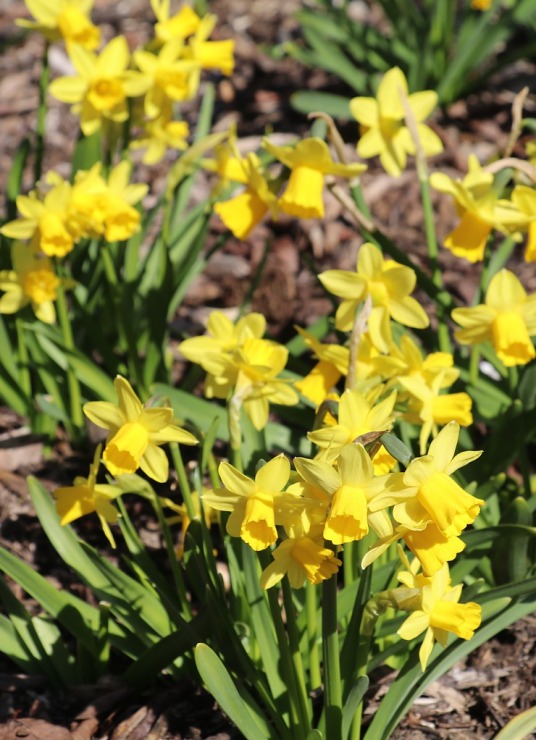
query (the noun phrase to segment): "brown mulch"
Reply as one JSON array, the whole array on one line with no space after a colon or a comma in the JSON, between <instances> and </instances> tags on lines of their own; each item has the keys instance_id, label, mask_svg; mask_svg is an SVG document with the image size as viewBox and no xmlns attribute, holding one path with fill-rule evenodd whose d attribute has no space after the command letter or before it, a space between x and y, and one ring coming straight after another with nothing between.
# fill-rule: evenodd
<instances>
[{"instance_id":1,"label":"brown mulch","mask_svg":"<svg viewBox=\"0 0 536 740\"><path fill-rule=\"evenodd\" d=\"M326 218L322 223L287 220L260 225L245 244L232 239L192 285L179 312L176 326L202 326L211 307L234 307L242 301L263 260L267 242L271 247L251 307L266 314L271 332L288 339L294 324L308 325L331 309L331 305L318 285L309 263L317 270L330 268L353 269L359 239L338 202L326 195ZM44 678L18 675L12 664L0 658L0 740L25 737L46 740L105 738L109 740L184 740L198 738L234 738L239 736L208 695L191 684L167 685L135 697L110 678L99 684L52 691ZM256 148L265 129L277 136L306 133L310 124L290 108L290 93L306 87L346 92L334 77L302 68L296 61L270 59L263 47L289 39L297 28L291 13L300 6L298 0L214 0L210 9L220 17L219 37L236 39L237 70L231 79L218 79L217 129L222 130L235 122L244 147ZM491 738L508 720L536 703L536 617L530 616L496 636L430 686L392 736L399 740L429 738ZM60 440L49 457L21 420L6 409L0 409L0 544L24 559L60 587L88 597L85 590L59 560L40 528L28 497L24 476L34 473L48 489L70 484L74 475L85 469L88 456L74 453L66 442ZM467 155L474 151L483 161L501 151L507 140L513 96L534 74L534 66L521 65L507 78L498 79L491 88L451 107L444 116L437 116L433 124L445 145L445 151L432 165L458 175L466 170ZM22 0L3 1L0 21L0 172L8 173L15 150L24 136L34 136L39 64L44 44L38 35L23 36L12 20L25 14ZM427 267L418 184L411 170L397 180L385 176L374 163L363 177L364 194L375 218L420 267ZM150 34L151 14L147 0L130 0L120 3L96 0L94 16L108 37L123 31L133 46L144 41ZM46 170L54 168L66 177L76 136L76 122L61 103L51 100L47 124ZM441 260L446 286L462 300L471 300L474 285L474 269L442 251ZM440 237L446 234L456 220L448 199L434 196ZM394 675L389 671L374 676L373 690L364 716L367 720ZM162 187L171 158L156 168L141 168L140 175L155 191ZM536 289L535 270L517 258L516 270L527 288ZM102 548L102 536L94 523L81 522L78 529L87 540ZM53 75L66 74L66 55L56 47L50 57ZM158 547L158 535L151 519L142 519L141 534L153 547ZM31 161L24 176L24 190L33 187ZM354 125L344 125L344 134L351 142ZM38 608L19 590L29 610ZM535 101L528 101L533 116Z\"/></svg>"}]
</instances>

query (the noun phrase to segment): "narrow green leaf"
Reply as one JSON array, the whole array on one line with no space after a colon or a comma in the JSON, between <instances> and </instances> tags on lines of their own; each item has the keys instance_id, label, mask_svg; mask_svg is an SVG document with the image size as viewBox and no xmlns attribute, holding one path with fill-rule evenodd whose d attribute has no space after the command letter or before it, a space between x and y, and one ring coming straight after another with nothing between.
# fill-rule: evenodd
<instances>
[{"instance_id":1,"label":"narrow green leaf","mask_svg":"<svg viewBox=\"0 0 536 740\"><path fill-rule=\"evenodd\" d=\"M320 111L326 113L336 119L340 119L349 120L351 116L349 105L350 99L342 96L329 93L303 90L292 94L290 97L291 106L296 110L301 113L307 114Z\"/></svg>"},{"instance_id":2,"label":"narrow green leaf","mask_svg":"<svg viewBox=\"0 0 536 740\"><path fill-rule=\"evenodd\" d=\"M344 705L343 711L342 728L342 734L343 738L348 738L354 716L369 686L369 680L368 676L360 676L352 688Z\"/></svg>"},{"instance_id":3,"label":"narrow green leaf","mask_svg":"<svg viewBox=\"0 0 536 740\"><path fill-rule=\"evenodd\" d=\"M505 725L495 737L495 740L526 740L536 729L536 707L532 707L518 715Z\"/></svg>"},{"instance_id":4,"label":"narrow green leaf","mask_svg":"<svg viewBox=\"0 0 536 740\"><path fill-rule=\"evenodd\" d=\"M218 656L209 646L200 642L196 647L194 653L197 668L203 681L212 695L247 740L259 740L273 737L273 734L261 715L253 716L250 710L241 697L233 680Z\"/></svg>"}]
</instances>

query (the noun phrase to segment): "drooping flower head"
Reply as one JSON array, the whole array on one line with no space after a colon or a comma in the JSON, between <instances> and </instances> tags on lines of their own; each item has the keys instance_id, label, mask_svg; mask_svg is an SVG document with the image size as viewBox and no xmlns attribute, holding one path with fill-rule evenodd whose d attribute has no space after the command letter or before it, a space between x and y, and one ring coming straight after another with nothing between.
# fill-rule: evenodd
<instances>
[{"instance_id":1,"label":"drooping flower head","mask_svg":"<svg viewBox=\"0 0 536 740\"><path fill-rule=\"evenodd\" d=\"M129 382L121 376L117 376L114 385L118 398L118 404L101 401L85 403L83 413L96 425L109 430L103 454L104 463L113 476L133 473L139 468L151 478L159 482L165 482L168 477L169 467L168 460L160 445L171 442L193 445L198 443L192 434L173 424L173 413L170 408L144 406L134 392Z\"/></svg>"},{"instance_id":2,"label":"drooping flower head","mask_svg":"<svg viewBox=\"0 0 536 740\"><path fill-rule=\"evenodd\" d=\"M395 67L384 75L379 85L376 98L366 97L355 97L350 102L350 110L355 119L361 124L361 137L357 146L357 152L363 159L379 155L382 166L390 174L396 177L405 169L408 154L415 155L415 146L405 122L405 112L402 96L407 96L407 101L417 125L417 131L421 145L426 155L432 156L441 152L443 148L440 138L422 122L431 114L437 105L437 94L433 91L425 91L409 94L406 78L399 68Z\"/></svg>"},{"instance_id":3,"label":"drooping flower head","mask_svg":"<svg viewBox=\"0 0 536 740\"><path fill-rule=\"evenodd\" d=\"M452 317L462 328L455 332L455 339L463 344L476 344L490 340L500 360L508 367L527 364L536 356L531 336L536 335L536 294L528 295L517 277L510 271L503 269L493 277L486 292L485 303L470 308L457 308L453 310Z\"/></svg>"},{"instance_id":4,"label":"drooping flower head","mask_svg":"<svg viewBox=\"0 0 536 740\"><path fill-rule=\"evenodd\" d=\"M282 211L299 218L320 218L324 217L323 192L325 175L331 175L352 178L362 174L366 169L366 165L359 163L345 164L334 162L328 147L322 139L316 138L308 138L298 142L295 146L275 146L266 137L263 141L263 147L292 171L285 190L278 202Z\"/></svg>"}]
</instances>

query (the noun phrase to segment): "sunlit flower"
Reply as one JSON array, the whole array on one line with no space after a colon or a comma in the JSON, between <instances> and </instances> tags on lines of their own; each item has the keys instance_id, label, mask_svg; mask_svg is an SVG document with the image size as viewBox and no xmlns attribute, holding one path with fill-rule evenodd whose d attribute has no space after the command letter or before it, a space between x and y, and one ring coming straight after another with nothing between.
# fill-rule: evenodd
<instances>
[{"instance_id":1,"label":"sunlit flower","mask_svg":"<svg viewBox=\"0 0 536 740\"><path fill-rule=\"evenodd\" d=\"M95 0L56 0L52 2L48 0L25 0L25 5L36 20L16 19L16 25L40 31L51 41L56 41L63 38L66 43L74 43L91 50L97 49L100 42L100 30L90 21L89 16Z\"/></svg>"},{"instance_id":2,"label":"sunlit flower","mask_svg":"<svg viewBox=\"0 0 536 740\"><path fill-rule=\"evenodd\" d=\"M210 42L209 37L212 33L217 22L217 17L212 14L207 14L200 21L194 33L189 39L184 51L184 58L190 59L204 69L215 69L228 76L232 74L234 67L234 40L230 39Z\"/></svg>"},{"instance_id":3,"label":"sunlit flower","mask_svg":"<svg viewBox=\"0 0 536 740\"><path fill-rule=\"evenodd\" d=\"M308 138L300 141L294 146L275 146L266 137L263 141L263 147L292 171L284 192L278 202L283 212L301 218L320 218L324 216L323 193L325 175L331 175L352 178L362 174L366 169L366 165L359 163L345 164L334 162L327 144L320 138Z\"/></svg>"},{"instance_id":4,"label":"sunlit flower","mask_svg":"<svg viewBox=\"0 0 536 740\"><path fill-rule=\"evenodd\" d=\"M423 378L416 376L399 377L398 381L401 386L410 393L411 397L407 417L415 423L422 422L419 440L421 452L423 454L430 434L436 434L438 426L444 425L451 421L455 421L462 426L469 426L473 423L471 398L466 392L448 393L441 393L442 389L446 387L441 371L435 375L429 385Z\"/></svg>"},{"instance_id":5,"label":"sunlit flower","mask_svg":"<svg viewBox=\"0 0 536 740\"><path fill-rule=\"evenodd\" d=\"M458 378L461 372L453 366L453 357L451 353L441 352L433 352L423 357L421 350L416 343L407 333L401 337L400 346L392 343L389 349L389 353L385 355L377 354L371 359L371 366L384 378L388 378L397 381L402 378L409 377L417 378L429 385L433 382L437 375L441 375L441 388L450 387Z\"/></svg>"},{"instance_id":6,"label":"sunlit flower","mask_svg":"<svg viewBox=\"0 0 536 740\"><path fill-rule=\"evenodd\" d=\"M423 519L432 521L443 535L448 538L459 535L467 525L473 522L484 502L463 490L451 477L455 471L473 461L481 455L481 451L466 451L454 456L460 428L453 420L444 427L430 445L427 455L412 460L402 477L402 486L415 499L417 505L410 507L407 501L394 509L393 514L397 521L412 530L421 528Z\"/></svg>"},{"instance_id":7,"label":"sunlit flower","mask_svg":"<svg viewBox=\"0 0 536 740\"><path fill-rule=\"evenodd\" d=\"M462 585L451 587L448 567L446 563L440 570L435 573L430 583L422 587L420 608L413 611L397 632L404 640L411 640L426 632L419 654L422 670L425 670L434 645L434 641L438 641L444 648L447 644L449 633L454 633L457 637L467 640L472 638L475 631L481 623L481 607L473 602L462 604L458 603L461 596Z\"/></svg>"},{"instance_id":8,"label":"sunlit flower","mask_svg":"<svg viewBox=\"0 0 536 740\"><path fill-rule=\"evenodd\" d=\"M0 298L0 314L16 313L29 303L37 318L45 323L54 323L56 318L54 302L57 296L57 290L61 282L56 275L48 258L36 255L30 245L22 243L14 243L11 250L13 269L0 271L0 290L5 291L4 295ZM67 288L68 281L63 281Z\"/></svg>"},{"instance_id":9,"label":"sunlit flower","mask_svg":"<svg viewBox=\"0 0 536 740\"><path fill-rule=\"evenodd\" d=\"M145 121L140 135L130 142L130 148L135 149L146 149L142 159L144 164L151 165L158 163L164 156L167 149L186 150L188 146L189 127L188 122L173 120L170 113L166 112L154 119Z\"/></svg>"},{"instance_id":10,"label":"sunlit flower","mask_svg":"<svg viewBox=\"0 0 536 740\"><path fill-rule=\"evenodd\" d=\"M55 490L54 495L56 510L60 518L61 525L65 525L85 515L96 512L98 516L104 533L112 547L116 547L114 538L109 525L117 522L119 515L117 509L113 506L112 501L123 493L122 489L115 485L109 484L97 484L96 480L100 465L101 446L99 445L96 450L93 462L90 469L88 478L76 477L73 486L59 488Z\"/></svg>"},{"instance_id":11,"label":"sunlit flower","mask_svg":"<svg viewBox=\"0 0 536 740\"><path fill-rule=\"evenodd\" d=\"M536 189L523 185L516 185L513 190L511 196L512 203L523 213L527 216L529 220L526 226L528 236L525 253L525 262L536 262Z\"/></svg>"},{"instance_id":12,"label":"sunlit flower","mask_svg":"<svg viewBox=\"0 0 536 740\"><path fill-rule=\"evenodd\" d=\"M197 63L181 58L183 47L182 41L178 40L168 41L156 54L143 50L138 50L133 53L134 62L139 69L152 83L147 92L144 99L145 114L150 118L157 118L168 108L171 101L181 101L188 100L194 97L199 86L200 67Z\"/></svg>"},{"instance_id":13,"label":"sunlit flower","mask_svg":"<svg viewBox=\"0 0 536 740\"><path fill-rule=\"evenodd\" d=\"M491 341L500 360L508 367L527 364L536 356L535 350L530 337L536 334L536 294L528 295L518 279L512 272L503 269L491 279L486 294L485 303L469 308L458 308L453 310L452 317L463 328L455 331L455 339L463 344L477 344L487 340Z\"/></svg>"},{"instance_id":14,"label":"sunlit flower","mask_svg":"<svg viewBox=\"0 0 536 740\"><path fill-rule=\"evenodd\" d=\"M282 542L272 553L274 562L267 566L261 575L260 582L262 588L267 589L273 587L287 574L291 588L301 588L306 580L315 585L333 576L342 564L341 560L337 558L332 550L323 546L323 542L318 542L306 536L295 538L290 538Z\"/></svg>"},{"instance_id":15,"label":"sunlit flower","mask_svg":"<svg viewBox=\"0 0 536 740\"><path fill-rule=\"evenodd\" d=\"M84 135L89 136L99 129L105 120L120 123L126 121L129 115L127 101L127 97L135 97L143 95L151 85L151 79L140 73L128 70L130 55L128 45L124 36L117 36L97 55L77 45L69 46L69 54L77 75L60 77L52 82L49 89L52 95L63 102L73 104L72 111L80 116L80 125Z\"/></svg>"},{"instance_id":16,"label":"sunlit flower","mask_svg":"<svg viewBox=\"0 0 536 740\"><path fill-rule=\"evenodd\" d=\"M301 380L294 383L295 388L303 395L318 406L326 399L341 377L347 374L349 359L349 348L335 344L323 344L311 334L296 326L298 332L319 361L313 368L310 373Z\"/></svg>"},{"instance_id":17,"label":"sunlit flower","mask_svg":"<svg viewBox=\"0 0 536 740\"><path fill-rule=\"evenodd\" d=\"M430 184L437 190L450 194L454 199L457 212L461 219L459 224L445 239L444 246L457 256L465 258L470 262L475 263L483 259L487 240L492 230L496 229L504 233L509 233L527 224L530 219L517 208L515 204L508 200L499 198L497 190L494 186L494 178L492 174L482 169L475 155L470 155L468 162L469 173L462 179L455 180L440 172L433 173L430 178Z\"/></svg>"},{"instance_id":18,"label":"sunlit flower","mask_svg":"<svg viewBox=\"0 0 536 740\"><path fill-rule=\"evenodd\" d=\"M240 318L235 325L222 311L212 311L208 319L206 336L189 338L180 343L180 351L190 361L201 365L208 374L205 384L205 395L209 398L226 398L235 383L237 372L229 372L229 364L232 360L234 352L243 345L246 340L252 338L261 338L265 332L266 324L265 317L259 313L252 313Z\"/></svg>"},{"instance_id":19,"label":"sunlit flower","mask_svg":"<svg viewBox=\"0 0 536 740\"><path fill-rule=\"evenodd\" d=\"M201 19L190 5L183 5L175 15L170 17L170 0L150 0L152 9L157 19L155 26L155 32L156 38L161 44L176 39L184 40L198 29Z\"/></svg>"},{"instance_id":20,"label":"sunlit flower","mask_svg":"<svg viewBox=\"0 0 536 740\"><path fill-rule=\"evenodd\" d=\"M379 155L382 166L391 175L398 176L405 167L408 154L415 155L415 146L405 122L405 112L402 100L405 95L416 122L420 143L426 155L431 156L440 153L443 149L441 140L430 128L422 123L433 111L437 105L437 93L433 91L425 91L409 94L406 78L400 68L396 67L387 72L383 77L377 90L377 98L365 97L355 97L350 102L350 110L355 119L361 124L361 137L357 146L357 152L363 159Z\"/></svg>"},{"instance_id":21,"label":"sunlit flower","mask_svg":"<svg viewBox=\"0 0 536 740\"><path fill-rule=\"evenodd\" d=\"M381 522L387 529L380 532L379 536L386 536L393 532L388 519L384 522L373 516L399 500L386 491L385 476L375 478L372 461L362 445L358 444L349 444L343 447L338 458L337 469L327 462L297 457L294 461L295 467L306 482L326 492L331 499L331 506L325 523L323 537L337 545L361 539L369 532L369 524L376 528L376 524Z\"/></svg>"},{"instance_id":22,"label":"sunlit flower","mask_svg":"<svg viewBox=\"0 0 536 740\"><path fill-rule=\"evenodd\" d=\"M110 472L115 476L128 473L133 473L139 468L151 478L159 482L164 482L168 479L169 465L165 452L159 446L163 444L173 442L192 445L197 443L196 438L188 432L173 424L173 411L166 407L148 407L143 405L134 392L129 382L121 376L117 376L114 385L118 398L118 405L102 401L86 403L84 407L84 414L96 425L109 430L103 456L103 461Z\"/></svg>"},{"instance_id":23,"label":"sunlit flower","mask_svg":"<svg viewBox=\"0 0 536 740\"><path fill-rule=\"evenodd\" d=\"M326 290L344 299L336 312L336 327L344 332L352 329L359 304L371 295L373 307L368 320L368 328L371 340L376 348L382 352L388 353L391 342L390 318L412 328L426 328L429 324L429 318L420 304L409 295L416 286L416 276L413 270L391 260L385 260L380 250L371 243L364 243L358 253L356 272L340 270L329 270L320 274L319 278Z\"/></svg>"},{"instance_id":24,"label":"sunlit flower","mask_svg":"<svg viewBox=\"0 0 536 740\"><path fill-rule=\"evenodd\" d=\"M214 205L214 211L237 239L246 239L254 227L260 222L267 212L271 211L273 217L277 216L277 200L275 195L271 190L262 170L260 161L256 154L251 153L244 159L239 159L238 161L243 170L243 181L245 188L241 193L228 200L219 202Z\"/></svg>"},{"instance_id":25,"label":"sunlit flower","mask_svg":"<svg viewBox=\"0 0 536 740\"><path fill-rule=\"evenodd\" d=\"M73 230L69 222L69 215L68 211L71 199L71 185L58 176L55 183L43 197L35 190L30 192L29 196L19 195L16 200L17 208L22 217L4 225L0 230L3 235L16 239L31 239L34 251L41 251L51 257L63 257L73 249L74 241Z\"/></svg>"},{"instance_id":26,"label":"sunlit flower","mask_svg":"<svg viewBox=\"0 0 536 740\"><path fill-rule=\"evenodd\" d=\"M284 455L279 455L268 462L259 469L253 481L226 461L219 464L219 475L225 487L204 494L202 499L216 510L232 512L227 521L227 532L234 537L240 537L253 549L257 551L264 549L277 541L276 518L276 510L283 501L282 492L288 481L290 473L290 463Z\"/></svg>"}]
</instances>

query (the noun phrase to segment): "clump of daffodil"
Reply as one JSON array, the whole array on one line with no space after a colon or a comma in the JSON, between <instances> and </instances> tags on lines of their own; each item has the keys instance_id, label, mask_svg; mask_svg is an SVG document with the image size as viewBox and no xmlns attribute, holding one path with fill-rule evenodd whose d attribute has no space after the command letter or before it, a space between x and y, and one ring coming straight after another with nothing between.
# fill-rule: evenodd
<instances>
[{"instance_id":1,"label":"clump of daffodil","mask_svg":"<svg viewBox=\"0 0 536 740\"><path fill-rule=\"evenodd\" d=\"M112 501L123 493L120 487L110 484L100 484L96 482L100 465L101 446L99 445L96 450L93 463L90 467L88 478L76 477L73 486L59 488L55 490L54 495L56 510L60 518L61 525L66 525L85 515L96 512L98 516L104 533L113 548L117 547L109 525L117 522L119 515L117 509L113 506Z\"/></svg>"},{"instance_id":2,"label":"clump of daffodil","mask_svg":"<svg viewBox=\"0 0 536 740\"><path fill-rule=\"evenodd\" d=\"M279 199L279 206L283 212L301 218L322 218L324 214L323 193L325 177L329 175L349 178L353 178L363 173L366 169L366 165L359 163L346 164L334 162L327 144L320 138L308 138L298 142L295 146L275 146L266 137L263 141L263 146L266 150L290 169L290 176L284 192Z\"/></svg>"},{"instance_id":3,"label":"clump of daffodil","mask_svg":"<svg viewBox=\"0 0 536 740\"><path fill-rule=\"evenodd\" d=\"M114 476L133 473L139 468L149 477L159 482L164 482L168 479L169 467L168 460L160 445L172 442L192 445L198 442L192 434L173 424L173 413L170 408L144 406L134 392L129 382L121 376L117 376L114 385L118 398L118 404L101 401L85 403L84 412L93 423L109 431L103 454L103 462Z\"/></svg>"},{"instance_id":4,"label":"clump of daffodil","mask_svg":"<svg viewBox=\"0 0 536 740\"><path fill-rule=\"evenodd\" d=\"M226 525L228 533L234 537L239 537L253 549L257 551L265 549L276 542L278 536L275 524L282 524L286 512L285 501L291 501L294 497L285 495L283 491L288 482L290 474L290 463L284 455L279 455L268 462L259 469L254 480L248 477L227 462L221 462L218 471L224 487L203 495L203 501L216 510L231 512Z\"/></svg>"},{"instance_id":5,"label":"clump of daffodil","mask_svg":"<svg viewBox=\"0 0 536 740\"><path fill-rule=\"evenodd\" d=\"M444 239L444 246L456 256L462 257L473 263L483 260L487 241L491 231L495 229L507 234L525 226L531 220L512 201L500 197L494 185L494 176L481 167L475 155L470 155L468 162L468 174L462 179L455 180L440 172L433 173L430 178L430 183L435 189L449 194L453 197L457 212L461 219L459 225Z\"/></svg>"},{"instance_id":6,"label":"clump of daffodil","mask_svg":"<svg viewBox=\"0 0 536 740\"><path fill-rule=\"evenodd\" d=\"M358 307L369 295L372 300L372 308L368 321L368 331L373 345L381 352L388 353L391 342L390 318L412 328L426 328L429 324L429 318L420 304L410 294L416 286L416 276L413 270L391 260L385 260L380 250L371 243L366 243L361 246L358 254L356 272L340 270L329 270L319 275L319 279L329 292L343 299L336 313L336 327L344 332L352 329Z\"/></svg>"},{"instance_id":7,"label":"clump of daffodil","mask_svg":"<svg viewBox=\"0 0 536 740\"><path fill-rule=\"evenodd\" d=\"M445 648L450 632L462 639L470 640L481 622L481 607L473 602L459 604L463 585L452 587L448 567L446 563L441 569L436 572L420 590L420 598L412 603L411 613L399 629L397 633L402 639L411 640L425 632L424 639L419 651L419 656L422 669L424 672L436 641Z\"/></svg>"},{"instance_id":8,"label":"clump of daffodil","mask_svg":"<svg viewBox=\"0 0 536 740\"><path fill-rule=\"evenodd\" d=\"M420 529L423 521L428 520L436 526L445 538L458 537L465 527L473 522L484 502L463 490L451 477L455 471L480 457L482 451L467 451L454 455L459 435L459 425L452 420L442 429L431 443L427 454L411 461L405 472L397 479L400 489L410 494L410 498L394 507L393 514L396 521L412 530Z\"/></svg>"},{"instance_id":9,"label":"clump of daffodil","mask_svg":"<svg viewBox=\"0 0 536 740\"><path fill-rule=\"evenodd\" d=\"M371 459L361 444L347 444L340 450L336 467L322 460L311 460L299 457L294 460L295 467L306 482L327 494L332 501L324 524L323 537L336 545L340 545L361 539L368 533L370 524L380 538L392 534L392 525L386 509L403 498L405 493L399 497L390 493L386 487L387 476L375 476Z\"/></svg>"},{"instance_id":10,"label":"clump of daffodil","mask_svg":"<svg viewBox=\"0 0 536 740\"><path fill-rule=\"evenodd\" d=\"M260 161L255 153L251 153L245 158L236 157L234 172L240 166L242 170L242 179L238 180L244 185L242 192L228 200L219 202L214 205L214 211L237 239L246 239L252 230L261 220L269 210L274 219L277 215L277 198L272 191L263 171Z\"/></svg>"},{"instance_id":11,"label":"clump of daffodil","mask_svg":"<svg viewBox=\"0 0 536 740\"><path fill-rule=\"evenodd\" d=\"M357 152L363 159L379 155L382 166L390 175L397 176L405 169L407 155L415 155L415 146L408 128L405 124L405 111L403 102L404 96L417 124L417 133L424 153L429 157L441 152L443 148L440 138L423 122L437 106L437 93L433 91L422 91L409 95L406 78L400 68L394 67L383 76L377 91L377 97L355 97L350 102L350 112L360 124L361 137L357 146Z\"/></svg>"},{"instance_id":12,"label":"clump of daffodil","mask_svg":"<svg viewBox=\"0 0 536 740\"><path fill-rule=\"evenodd\" d=\"M52 3L48 0L25 0L26 6L35 20L17 19L16 24L20 26L41 32L49 41L56 41L62 39L67 43L78 44L86 49L93 50L99 46L100 40L100 31L90 20L89 16L95 0L56 0Z\"/></svg>"},{"instance_id":13,"label":"clump of daffodil","mask_svg":"<svg viewBox=\"0 0 536 740\"><path fill-rule=\"evenodd\" d=\"M70 287L70 282L62 281L55 273L49 259L35 254L30 245L16 242L12 246L11 254L13 269L0 271L0 290L5 291L0 300L0 314L16 313L27 305L31 305L32 309L39 320L49 324L55 323L56 318L55 302L57 295L58 288L62 282L65 287Z\"/></svg>"},{"instance_id":14,"label":"clump of daffodil","mask_svg":"<svg viewBox=\"0 0 536 740\"><path fill-rule=\"evenodd\" d=\"M473 307L453 309L452 316L455 322L462 327L454 333L455 338L459 343L472 345L487 341L491 341L499 359L508 367L527 364L536 356L531 336L536 335L536 294L528 295L517 277L507 269L503 269L493 277L486 292L485 303Z\"/></svg>"},{"instance_id":15,"label":"clump of daffodil","mask_svg":"<svg viewBox=\"0 0 536 740\"><path fill-rule=\"evenodd\" d=\"M69 50L70 58L77 74L73 76L63 76L53 81L49 88L52 95L60 101L72 104L73 113L80 115L80 126L85 136L90 136L102 127L103 122L124 123L129 115L127 98L143 95L151 85L151 79L142 73L128 69L130 62L130 53L125 36L117 36L108 43L98 55L78 45L70 45Z\"/></svg>"}]
</instances>

